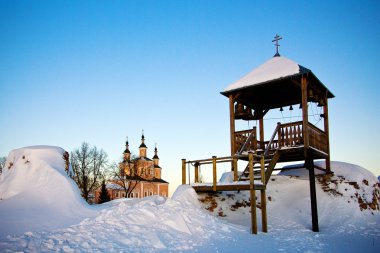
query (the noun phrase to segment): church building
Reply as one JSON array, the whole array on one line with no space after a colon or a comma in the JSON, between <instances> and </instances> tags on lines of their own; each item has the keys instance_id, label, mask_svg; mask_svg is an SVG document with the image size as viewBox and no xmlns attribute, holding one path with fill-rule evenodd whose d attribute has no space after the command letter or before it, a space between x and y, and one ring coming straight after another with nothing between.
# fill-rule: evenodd
<instances>
[{"instance_id":1,"label":"church building","mask_svg":"<svg viewBox=\"0 0 380 253\"><path fill-rule=\"evenodd\" d=\"M126 143L126 147L123 153L123 160L119 164L119 171L118 175L108 182L106 185L107 190L110 196L111 200L119 198L129 197L130 198L141 198L154 195L158 195L167 197L169 193L169 183L161 178L162 172L162 168L160 167L157 146L154 148L154 155L151 159L147 157L147 151L148 147L146 147L144 134L142 134L141 141L139 148L139 155L136 157L132 157L129 148L129 143L127 139ZM100 187L96 192L96 199L97 201L100 194Z\"/></svg>"}]
</instances>

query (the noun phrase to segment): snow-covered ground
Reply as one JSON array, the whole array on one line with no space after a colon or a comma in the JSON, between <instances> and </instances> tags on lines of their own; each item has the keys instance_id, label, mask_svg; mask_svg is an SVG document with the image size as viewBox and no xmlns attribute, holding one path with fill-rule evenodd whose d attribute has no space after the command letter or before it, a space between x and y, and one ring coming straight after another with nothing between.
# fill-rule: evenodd
<instances>
[{"instance_id":1,"label":"snow-covered ground","mask_svg":"<svg viewBox=\"0 0 380 253\"><path fill-rule=\"evenodd\" d=\"M309 183L305 175L306 170L294 170L272 177L267 189L268 207L268 233L250 234L250 216L248 207L249 201L248 192L229 192L213 195L197 195L190 186L180 186L171 198L153 196L142 199L123 199L91 207L81 200L79 192L76 186L64 171L63 150L55 147L31 147L12 151L9 156L7 163L13 162L12 168L5 170L0 180L0 252L153 252L187 251L210 252L354 252L380 252L380 213L378 209L379 185L377 178L366 170L357 166L344 163L333 163L333 170L337 173L332 177L318 176L317 190L320 233L311 232ZM228 181L231 177L223 175L223 181Z\"/></svg>"}]
</instances>

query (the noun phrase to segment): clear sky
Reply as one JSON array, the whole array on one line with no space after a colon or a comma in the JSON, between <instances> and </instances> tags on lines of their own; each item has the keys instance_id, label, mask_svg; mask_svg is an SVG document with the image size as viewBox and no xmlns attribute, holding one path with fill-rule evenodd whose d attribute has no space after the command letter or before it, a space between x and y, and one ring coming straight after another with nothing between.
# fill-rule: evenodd
<instances>
[{"instance_id":1,"label":"clear sky","mask_svg":"<svg viewBox=\"0 0 380 253\"><path fill-rule=\"evenodd\" d=\"M282 36L280 51L282 55L312 70L337 97L329 101L332 159L358 164L379 175L380 116L378 102L380 92L379 83L380 1L270 1L185 1L1 1L0 3L0 110L0 156L6 156L11 149L33 145L56 145L70 151L85 141L104 149L112 160L117 161L124 149L125 139L129 137L132 152L137 153L142 130L144 128L149 157L153 156L154 143L157 143L163 169L163 178L171 182L172 191L181 179L181 158L196 159L229 154L229 123L228 100L218 92L273 56L275 49L271 41L276 33Z\"/></svg>"}]
</instances>

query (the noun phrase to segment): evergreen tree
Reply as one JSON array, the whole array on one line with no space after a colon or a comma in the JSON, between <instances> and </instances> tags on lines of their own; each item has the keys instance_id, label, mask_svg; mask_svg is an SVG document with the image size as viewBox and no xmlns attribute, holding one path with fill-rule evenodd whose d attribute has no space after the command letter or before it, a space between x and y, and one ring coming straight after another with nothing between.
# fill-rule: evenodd
<instances>
[{"instance_id":1,"label":"evergreen tree","mask_svg":"<svg viewBox=\"0 0 380 253\"><path fill-rule=\"evenodd\" d=\"M102 182L100 195L99 198L99 204L104 203L110 201L110 197L106 188L106 185L104 179Z\"/></svg>"}]
</instances>

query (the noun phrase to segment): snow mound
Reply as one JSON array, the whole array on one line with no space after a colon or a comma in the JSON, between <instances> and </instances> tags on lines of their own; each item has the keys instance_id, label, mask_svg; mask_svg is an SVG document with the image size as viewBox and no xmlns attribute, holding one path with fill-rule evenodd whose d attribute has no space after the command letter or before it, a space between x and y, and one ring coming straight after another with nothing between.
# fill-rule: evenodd
<instances>
[{"instance_id":1,"label":"snow mound","mask_svg":"<svg viewBox=\"0 0 380 253\"><path fill-rule=\"evenodd\" d=\"M191 186L187 185L179 185L176 190L173 194L172 196L172 200L179 201L183 203L191 204L192 205L196 207L200 207L200 204L198 200L198 196L195 191Z\"/></svg>"},{"instance_id":2,"label":"snow mound","mask_svg":"<svg viewBox=\"0 0 380 253\"><path fill-rule=\"evenodd\" d=\"M34 146L24 148L16 149L10 152L7 159L5 168L0 178L0 238L10 234L18 234L30 231L38 231L63 227L79 222L84 217L92 214L93 212L82 198L79 189L73 180L66 174L65 167L65 161L63 157L65 151L61 147L43 146Z\"/></svg>"}]
</instances>

